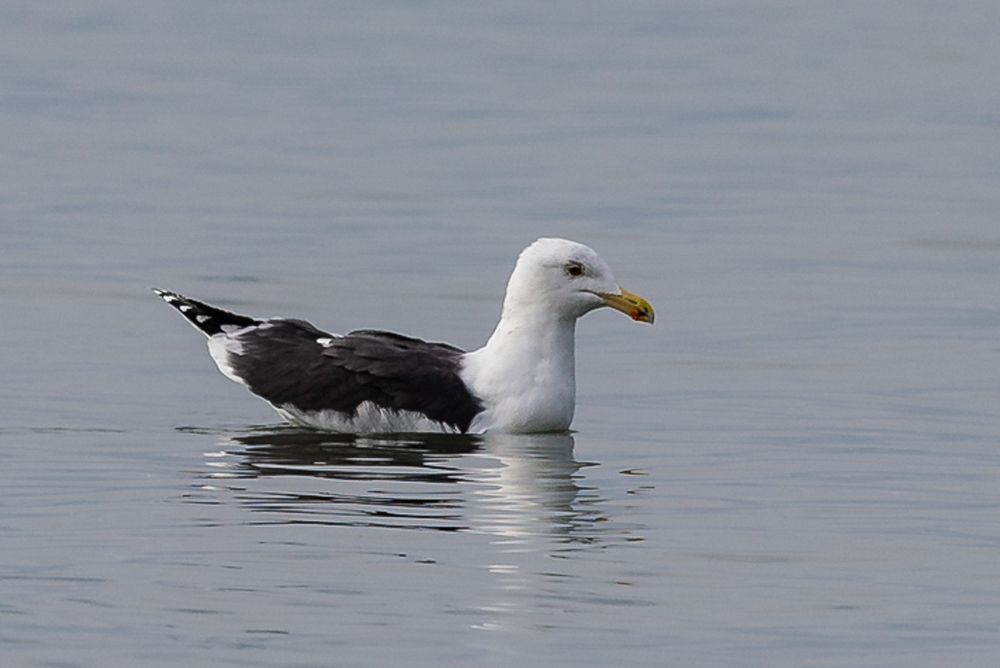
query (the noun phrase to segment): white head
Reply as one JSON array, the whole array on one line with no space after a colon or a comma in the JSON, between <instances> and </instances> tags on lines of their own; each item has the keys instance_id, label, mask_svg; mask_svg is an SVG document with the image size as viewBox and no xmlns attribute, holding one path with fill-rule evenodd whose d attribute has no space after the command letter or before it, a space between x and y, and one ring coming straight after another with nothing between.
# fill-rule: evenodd
<instances>
[{"instance_id":1,"label":"white head","mask_svg":"<svg viewBox=\"0 0 1000 668\"><path fill-rule=\"evenodd\" d=\"M590 248L572 241L547 238L534 242L521 253L509 280L500 323L484 347L465 356L462 377L487 407L472 427L513 432L557 431L567 429L571 423L575 406L574 335L576 318L605 305L624 312L637 320L653 323L653 311L647 301L619 287L608 264Z\"/></svg>"},{"instance_id":2,"label":"white head","mask_svg":"<svg viewBox=\"0 0 1000 668\"><path fill-rule=\"evenodd\" d=\"M522 251L508 283L504 306L504 316L515 313L545 313L546 317L558 319L575 319L597 308L608 306L627 313L636 320L653 323L653 309L644 299L625 290L618 285L608 264L591 248L569 240L554 238L541 238Z\"/></svg>"}]
</instances>

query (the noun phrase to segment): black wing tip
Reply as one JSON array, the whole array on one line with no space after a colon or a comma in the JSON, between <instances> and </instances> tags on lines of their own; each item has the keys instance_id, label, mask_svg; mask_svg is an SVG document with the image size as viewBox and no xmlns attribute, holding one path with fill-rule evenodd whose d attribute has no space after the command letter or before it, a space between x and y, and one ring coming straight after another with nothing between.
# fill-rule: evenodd
<instances>
[{"instance_id":1,"label":"black wing tip","mask_svg":"<svg viewBox=\"0 0 1000 668\"><path fill-rule=\"evenodd\" d=\"M155 294L167 303L176 307L178 304L189 303L202 305L202 303L187 297L179 293L167 290L156 288L150 288Z\"/></svg>"},{"instance_id":2,"label":"black wing tip","mask_svg":"<svg viewBox=\"0 0 1000 668\"><path fill-rule=\"evenodd\" d=\"M190 309L186 307L203 308L213 308L206 304L188 298L178 293L157 288L150 288L154 293L168 304L178 309L183 314L187 317L187 313Z\"/></svg>"},{"instance_id":3,"label":"black wing tip","mask_svg":"<svg viewBox=\"0 0 1000 668\"><path fill-rule=\"evenodd\" d=\"M184 296L174 292L151 287L153 292L168 304L176 309L198 330L210 337L223 331L223 327L230 325L243 327L260 324L260 320L247 316L239 315Z\"/></svg>"}]
</instances>

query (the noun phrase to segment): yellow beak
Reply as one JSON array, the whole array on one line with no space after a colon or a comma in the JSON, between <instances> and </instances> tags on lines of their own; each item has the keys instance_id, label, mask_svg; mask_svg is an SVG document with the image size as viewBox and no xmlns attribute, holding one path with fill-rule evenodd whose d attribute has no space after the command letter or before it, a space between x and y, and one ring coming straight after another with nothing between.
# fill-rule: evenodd
<instances>
[{"instance_id":1,"label":"yellow beak","mask_svg":"<svg viewBox=\"0 0 1000 668\"><path fill-rule=\"evenodd\" d=\"M643 298L623 288L620 288L620 295L610 294L602 294L600 295L607 305L630 316L633 320L653 324L655 316L652 306Z\"/></svg>"}]
</instances>

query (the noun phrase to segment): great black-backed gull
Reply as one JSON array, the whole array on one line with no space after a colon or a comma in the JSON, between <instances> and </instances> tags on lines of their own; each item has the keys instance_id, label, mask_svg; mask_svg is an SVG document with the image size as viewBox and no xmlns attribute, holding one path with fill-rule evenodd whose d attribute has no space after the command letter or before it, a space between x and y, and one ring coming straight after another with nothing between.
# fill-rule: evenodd
<instances>
[{"instance_id":1,"label":"great black-backed gull","mask_svg":"<svg viewBox=\"0 0 1000 668\"><path fill-rule=\"evenodd\" d=\"M153 290L208 338L209 352L222 373L268 401L287 422L340 432L371 433L427 431L532 433L568 430L575 408L574 334L577 318L604 305L623 312L637 321L653 323L654 311L646 300L620 287L606 262L591 248L569 240L542 238L521 252L508 283L499 324L485 345L473 352L384 331L360 330L344 335L327 333L300 319L261 319L235 314L166 290Z\"/></svg>"}]
</instances>

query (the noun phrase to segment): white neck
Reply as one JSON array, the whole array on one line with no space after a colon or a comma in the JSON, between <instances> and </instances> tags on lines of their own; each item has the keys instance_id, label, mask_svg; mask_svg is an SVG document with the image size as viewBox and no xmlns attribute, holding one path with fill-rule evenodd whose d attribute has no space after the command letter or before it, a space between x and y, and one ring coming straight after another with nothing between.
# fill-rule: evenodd
<instances>
[{"instance_id":1,"label":"white neck","mask_svg":"<svg viewBox=\"0 0 1000 668\"><path fill-rule=\"evenodd\" d=\"M487 410L479 421L484 428L507 432L556 431L567 430L572 420L575 401L575 318L557 317L552 312L539 309L514 310L505 308L499 323L484 347L465 356L462 378L486 405Z\"/></svg>"}]
</instances>

